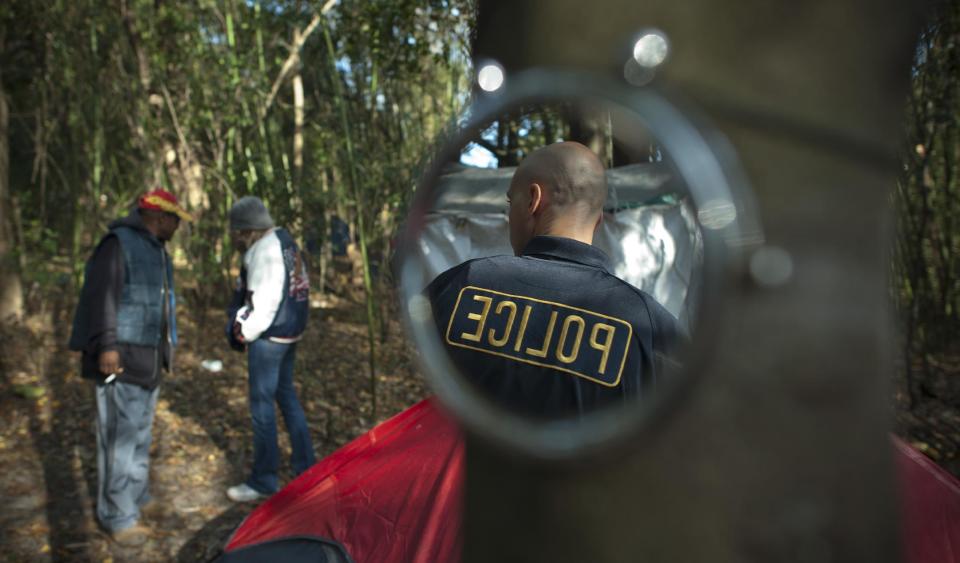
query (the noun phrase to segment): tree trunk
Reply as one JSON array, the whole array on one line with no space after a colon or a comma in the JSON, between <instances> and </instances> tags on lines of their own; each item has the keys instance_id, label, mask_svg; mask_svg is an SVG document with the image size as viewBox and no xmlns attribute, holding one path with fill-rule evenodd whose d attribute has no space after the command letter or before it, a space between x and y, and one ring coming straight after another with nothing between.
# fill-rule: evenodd
<instances>
[{"instance_id":1,"label":"tree trunk","mask_svg":"<svg viewBox=\"0 0 960 563\"><path fill-rule=\"evenodd\" d=\"M320 176L322 199L324 203L323 208L323 230L321 234L321 249L319 261L319 274L320 280L319 293L321 297L325 296L327 275L327 269L332 260L332 239L331 241L333 212L330 203L330 190L327 170L318 175Z\"/></svg>"},{"instance_id":2,"label":"tree trunk","mask_svg":"<svg viewBox=\"0 0 960 563\"><path fill-rule=\"evenodd\" d=\"M304 161L304 94L302 74L299 69L300 65L299 51L294 51L296 72L292 78L292 85L294 105L294 131L292 147L293 153L293 165L291 203L294 218L293 231L303 247L303 228L304 220L303 213L302 184ZM296 27L293 32L293 42L295 46L302 42L300 29Z\"/></svg>"},{"instance_id":3,"label":"tree trunk","mask_svg":"<svg viewBox=\"0 0 960 563\"><path fill-rule=\"evenodd\" d=\"M336 67L335 52L328 28L324 24L323 31L328 53L331 80L334 87L334 99L339 115L344 137L344 146L346 154L348 175L356 211L356 234L362 261L363 281L366 298L369 380L371 399L371 420L375 423L377 419L377 409L376 342L375 334L376 326L376 296L373 286L367 247L367 230L365 224L364 209L356 171L357 166L352 143L350 126L344 103L340 76Z\"/></svg>"},{"instance_id":4,"label":"tree trunk","mask_svg":"<svg viewBox=\"0 0 960 563\"><path fill-rule=\"evenodd\" d=\"M0 76L0 321L19 320L23 318L23 297L21 280L13 245L14 236L10 228L13 223L11 215L9 185L10 170L9 161L9 111L1 74Z\"/></svg>"},{"instance_id":5,"label":"tree trunk","mask_svg":"<svg viewBox=\"0 0 960 563\"><path fill-rule=\"evenodd\" d=\"M612 134L609 117L606 111L584 108L578 108L569 112L567 117L570 127L570 140L581 143L591 149L608 168L611 164L612 150Z\"/></svg>"}]
</instances>

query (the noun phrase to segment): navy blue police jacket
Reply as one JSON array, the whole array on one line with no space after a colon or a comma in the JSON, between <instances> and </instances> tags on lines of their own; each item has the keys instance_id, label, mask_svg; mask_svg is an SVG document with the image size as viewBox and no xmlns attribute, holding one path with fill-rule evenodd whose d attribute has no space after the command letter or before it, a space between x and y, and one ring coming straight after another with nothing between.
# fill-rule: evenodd
<instances>
[{"instance_id":1,"label":"navy blue police jacket","mask_svg":"<svg viewBox=\"0 0 960 563\"><path fill-rule=\"evenodd\" d=\"M598 248L569 238L540 236L533 238L519 256L498 256L467 261L439 275L426 289L440 335L458 369L496 403L524 415L547 418L576 416L601 407L634 401L654 391L666 363L684 337L675 318L649 295L612 274L608 257Z\"/></svg>"}]
</instances>

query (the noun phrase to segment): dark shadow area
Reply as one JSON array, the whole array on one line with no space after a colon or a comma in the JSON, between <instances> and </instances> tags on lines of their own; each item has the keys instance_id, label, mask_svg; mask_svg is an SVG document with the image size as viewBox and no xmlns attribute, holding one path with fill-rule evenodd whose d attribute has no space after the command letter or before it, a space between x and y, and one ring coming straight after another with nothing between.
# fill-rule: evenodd
<instances>
[{"instance_id":1,"label":"dark shadow area","mask_svg":"<svg viewBox=\"0 0 960 563\"><path fill-rule=\"evenodd\" d=\"M87 382L75 376L78 359L76 355L66 350L65 343L58 338L59 332L54 330L53 341L45 344L54 347L43 370L46 375L47 396L52 411L47 431L39 408L31 409L29 427L34 446L43 468L43 477L46 489L46 511L49 530L48 539L52 561L93 561L88 549L90 543L89 530L85 523L85 510L95 513L95 506L85 507L86 499L96 499L96 479L95 436L93 432L95 413L91 389ZM51 313L54 326L61 326L73 311L67 303L59 301ZM82 476L79 480L75 472L78 457ZM43 346L44 342L35 342L37 348Z\"/></svg>"},{"instance_id":2,"label":"dark shadow area","mask_svg":"<svg viewBox=\"0 0 960 563\"><path fill-rule=\"evenodd\" d=\"M353 563L343 546L337 543L320 538L310 537L291 537L239 548L228 553L217 559L215 563L253 563L269 560L274 561L326 563Z\"/></svg>"},{"instance_id":3,"label":"dark shadow area","mask_svg":"<svg viewBox=\"0 0 960 563\"><path fill-rule=\"evenodd\" d=\"M249 512L251 507L247 504L238 504L230 508L208 522L181 547L176 556L176 561L180 563L188 563L209 562L219 556L231 534L240 524Z\"/></svg>"}]
</instances>

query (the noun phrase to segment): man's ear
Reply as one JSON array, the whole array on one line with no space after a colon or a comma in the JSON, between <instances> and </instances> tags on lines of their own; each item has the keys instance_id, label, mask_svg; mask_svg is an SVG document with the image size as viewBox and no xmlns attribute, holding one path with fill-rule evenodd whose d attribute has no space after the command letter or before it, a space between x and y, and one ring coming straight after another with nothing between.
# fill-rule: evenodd
<instances>
[{"instance_id":1,"label":"man's ear","mask_svg":"<svg viewBox=\"0 0 960 563\"><path fill-rule=\"evenodd\" d=\"M534 182L529 184L529 200L528 209L530 216L535 214L543 207L545 193L540 184Z\"/></svg>"}]
</instances>

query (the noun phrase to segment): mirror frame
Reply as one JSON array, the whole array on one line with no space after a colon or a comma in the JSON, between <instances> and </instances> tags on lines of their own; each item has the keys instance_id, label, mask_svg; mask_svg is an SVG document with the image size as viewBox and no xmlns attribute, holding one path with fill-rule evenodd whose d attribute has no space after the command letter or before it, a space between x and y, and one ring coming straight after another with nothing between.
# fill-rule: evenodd
<instances>
[{"instance_id":1,"label":"mirror frame","mask_svg":"<svg viewBox=\"0 0 960 563\"><path fill-rule=\"evenodd\" d=\"M597 453L614 451L617 445L651 434L670 416L680 411L681 402L708 368L718 333L725 315L724 297L744 275L745 256L764 240L752 196L731 145L687 105L681 107L653 87L636 88L593 74L535 69L507 77L504 86L491 94L478 90L462 124L438 152L419 183L398 243L399 294L406 328L419 352L419 363L442 405L475 436L525 457L554 461L588 457ZM619 409L602 409L579 418L542 421L533 420L501 408L457 373L436 328L428 301L421 293L429 283L417 250L445 163L458 161L464 147L496 118L527 103L598 102L627 112L662 146L665 159L687 187L703 238L703 286L699 310L690 328L691 345L684 349L683 367L658 389L657 398L630 413Z\"/></svg>"}]
</instances>

